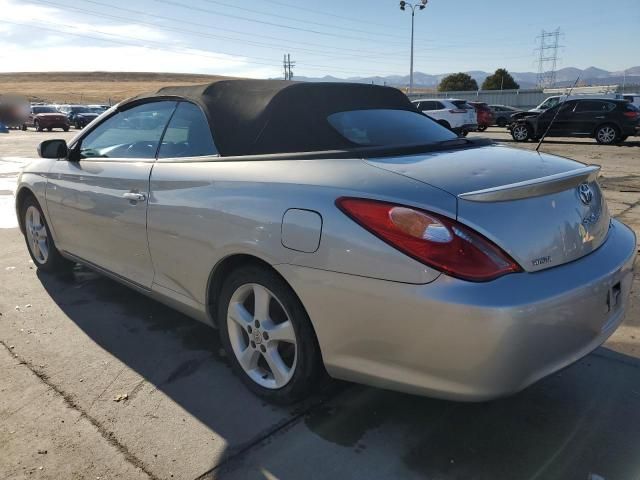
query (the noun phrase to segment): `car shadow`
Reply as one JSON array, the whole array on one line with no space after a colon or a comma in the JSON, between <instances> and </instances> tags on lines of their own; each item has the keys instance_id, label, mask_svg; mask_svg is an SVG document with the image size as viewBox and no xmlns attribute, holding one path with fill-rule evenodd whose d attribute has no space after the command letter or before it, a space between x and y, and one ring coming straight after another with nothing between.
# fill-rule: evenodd
<instances>
[{"instance_id":1,"label":"car shadow","mask_svg":"<svg viewBox=\"0 0 640 480\"><path fill-rule=\"evenodd\" d=\"M37 274L45 289L67 316L101 347L144 378L198 420L229 442L228 456L241 452L289 422L291 417L302 413L307 434L331 448L338 448L345 457L345 478L370 478L370 465L381 462L420 478L473 479L517 478L542 479L636 478L639 472L638 449L640 442L640 362L634 358L603 349L514 396L492 402L469 404L436 400L355 385L339 386L329 395L286 409L268 406L249 393L231 373L221 349L216 331L113 281L78 266L72 272L63 275ZM263 467L280 478L303 478L292 476L293 458L304 458L304 467L321 479L326 466L314 443L293 440L280 453L274 464L243 465L241 478L262 478ZM286 442L286 432L278 437Z\"/></svg>"}]
</instances>

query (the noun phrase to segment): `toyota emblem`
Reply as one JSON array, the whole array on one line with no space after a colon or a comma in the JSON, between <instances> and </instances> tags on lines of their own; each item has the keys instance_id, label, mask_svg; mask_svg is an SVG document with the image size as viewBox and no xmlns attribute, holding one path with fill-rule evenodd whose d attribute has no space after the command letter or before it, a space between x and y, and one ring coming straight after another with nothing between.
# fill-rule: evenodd
<instances>
[{"instance_id":1,"label":"toyota emblem","mask_svg":"<svg viewBox=\"0 0 640 480\"><path fill-rule=\"evenodd\" d=\"M579 197L583 204L588 205L590 204L593 199L593 191L591 187L586 183L582 183L578 188Z\"/></svg>"}]
</instances>

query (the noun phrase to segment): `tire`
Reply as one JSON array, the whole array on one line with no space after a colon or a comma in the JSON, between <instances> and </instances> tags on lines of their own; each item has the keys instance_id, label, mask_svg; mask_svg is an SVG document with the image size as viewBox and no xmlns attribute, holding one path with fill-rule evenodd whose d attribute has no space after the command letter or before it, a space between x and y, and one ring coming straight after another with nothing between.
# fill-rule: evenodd
<instances>
[{"instance_id":1,"label":"tire","mask_svg":"<svg viewBox=\"0 0 640 480\"><path fill-rule=\"evenodd\" d=\"M609 124L605 124L596 128L595 133L595 138L597 142L602 145L610 145L616 143L618 138L620 134L618 129L615 125Z\"/></svg>"},{"instance_id":2,"label":"tire","mask_svg":"<svg viewBox=\"0 0 640 480\"><path fill-rule=\"evenodd\" d=\"M487 126L478 126L477 131L480 132L484 132L487 128Z\"/></svg>"},{"instance_id":3,"label":"tire","mask_svg":"<svg viewBox=\"0 0 640 480\"><path fill-rule=\"evenodd\" d=\"M248 265L235 270L226 278L219 298L217 315L221 341L234 372L253 393L270 402L277 404L290 404L306 397L317 387L324 371L319 348L313 328L306 312L297 296L285 281L273 271L261 266ZM256 298L263 298L263 308L256 309ZM280 332L281 340L276 340L276 331ZM270 365L281 366L274 369Z\"/></svg>"},{"instance_id":4,"label":"tire","mask_svg":"<svg viewBox=\"0 0 640 480\"><path fill-rule=\"evenodd\" d=\"M34 127L36 131L40 132L44 131L43 130L38 120L35 120L34 123Z\"/></svg>"},{"instance_id":5,"label":"tire","mask_svg":"<svg viewBox=\"0 0 640 480\"><path fill-rule=\"evenodd\" d=\"M445 120L438 120L438 123L444 127L448 129L451 129L450 123Z\"/></svg>"},{"instance_id":6,"label":"tire","mask_svg":"<svg viewBox=\"0 0 640 480\"><path fill-rule=\"evenodd\" d=\"M497 121L497 126L503 128L507 126L507 120L503 117L499 117Z\"/></svg>"},{"instance_id":7,"label":"tire","mask_svg":"<svg viewBox=\"0 0 640 480\"><path fill-rule=\"evenodd\" d=\"M32 196L28 196L23 203L21 207L21 221L24 228L24 235L29 253L36 267L40 270L48 272L59 272L67 270L74 264L62 256L54 244L49 228L41 208L36 199Z\"/></svg>"},{"instance_id":8,"label":"tire","mask_svg":"<svg viewBox=\"0 0 640 480\"><path fill-rule=\"evenodd\" d=\"M69 126L64 126L63 129L64 132L68 132L70 128Z\"/></svg>"},{"instance_id":9,"label":"tire","mask_svg":"<svg viewBox=\"0 0 640 480\"><path fill-rule=\"evenodd\" d=\"M27 131L27 126L28 125L24 124L21 126L21 130L23 131Z\"/></svg>"},{"instance_id":10,"label":"tire","mask_svg":"<svg viewBox=\"0 0 640 480\"><path fill-rule=\"evenodd\" d=\"M516 142L525 142L529 140L532 136L531 128L527 125L522 124L518 124L513 127L511 131L512 137Z\"/></svg>"},{"instance_id":11,"label":"tire","mask_svg":"<svg viewBox=\"0 0 640 480\"><path fill-rule=\"evenodd\" d=\"M460 135L461 137L465 137L467 136L469 132L466 130L462 130L464 131L461 131Z\"/></svg>"},{"instance_id":12,"label":"tire","mask_svg":"<svg viewBox=\"0 0 640 480\"><path fill-rule=\"evenodd\" d=\"M49 132L53 131L52 130L52 127L48 127L47 130Z\"/></svg>"}]
</instances>

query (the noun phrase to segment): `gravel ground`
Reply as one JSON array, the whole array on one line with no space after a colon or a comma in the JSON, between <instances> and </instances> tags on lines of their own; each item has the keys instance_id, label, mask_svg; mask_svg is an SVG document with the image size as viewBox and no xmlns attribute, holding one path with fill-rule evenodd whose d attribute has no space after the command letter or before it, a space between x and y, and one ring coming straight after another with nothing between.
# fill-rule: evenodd
<instances>
[{"instance_id":1,"label":"gravel ground","mask_svg":"<svg viewBox=\"0 0 640 480\"><path fill-rule=\"evenodd\" d=\"M15 177L26 157L34 157L36 144L44 138L72 138L73 133L14 132L0 136L0 478L95 479L227 479L366 479L412 478L445 479L638 479L640 430L640 284L636 277L631 308L623 325L605 345L576 364L507 399L481 404L464 404L433 400L349 384L338 384L332 391L291 408L275 408L256 399L231 374L214 331L114 282L80 267L66 276L50 276L36 272L15 224L12 202ZM543 151L602 165L602 182L612 213L640 233L640 141L604 148L591 140L554 139L544 144ZM505 131L495 128L481 134L513 145ZM534 144L516 144L521 148L535 148Z\"/></svg>"}]
</instances>

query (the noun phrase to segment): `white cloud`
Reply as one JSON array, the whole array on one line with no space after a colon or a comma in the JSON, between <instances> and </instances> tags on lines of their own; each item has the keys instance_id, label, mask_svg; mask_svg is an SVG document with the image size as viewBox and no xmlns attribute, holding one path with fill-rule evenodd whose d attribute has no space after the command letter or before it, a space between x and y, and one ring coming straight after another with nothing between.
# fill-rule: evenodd
<instances>
[{"instance_id":1,"label":"white cloud","mask_svg":"<svg viewBox=\"0 0 640 480\"><path fill-rule=\"evenodd\" d=\"M205 51L192 49L177 51L164 51L143 47L113 46L84 46L58 45L45 48L18 46L20 45L0 43L0 72L80 71L131 71L142 72L209 73L236 76L244 76L258 78L271 77L279 75L279 68L265 65L253 65L244 58L225 55L213 55Z\"/></svg>"},{"instance_id":2,"label":"white cloud","mask_svg":"<svg viewBox=\"0 0 640 480\"><path fill-rule=\"evenodd\" d=\"M241 56L226 55L187 47L181 38L144 25L112 22L88 23L75 20L73 13L50 7L11 0L0 0L0 72L75 71L135 71L193 73L208 73L259 78L279 76L280 67L256 64Z\"/></svg>"}]
</instances>

